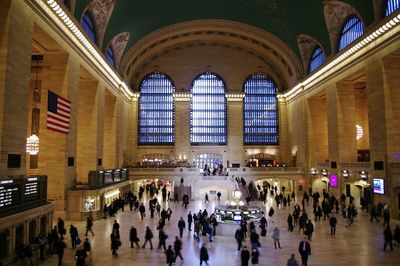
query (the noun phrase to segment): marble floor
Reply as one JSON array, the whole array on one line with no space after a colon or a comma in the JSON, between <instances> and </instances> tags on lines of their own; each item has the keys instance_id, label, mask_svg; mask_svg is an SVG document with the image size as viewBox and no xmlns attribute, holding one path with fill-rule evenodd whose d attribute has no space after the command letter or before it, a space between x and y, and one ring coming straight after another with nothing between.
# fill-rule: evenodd
<instances>
[{"instance_id":1,"label":"marble floor","mask_svg":"<svg viewBox=\"0 0 400 266\"><path fill-rule=\"evenodd\" d=\"M309 259L309 265L400 265L400 246L395 246L392 252L388 247L385 253L383 249L383 229L382 222L370 222L368 214L360 213L352 226L346 228L346 222L341 216L337 215L338 223L336 236L331 236L328 221L313 222L315 226L315 231L311 243L312 253ZM158 240L158 233L156 229L158 218L150 219L150 215L146 215L145 220L141 221L138 212L130 211L126 207L124 212L120 211L115 218L121 225L121 235L122 245L118 251L119 256L112 256L110 248L110 235L114 219L100 220L94 222L95 237L89 236L92 247L92 252L88 261L88 265L166 265L165 253L157 250ZM302 262L298 253L298 245L304 236L295 228L294 232L288 232L286 221L288 213L292 211L292 207L281 208L277 210L273 201L269 199L266 205L259 205L268 210L272 203L276 211L272 221L269 221L268 233L266 237L260 237L262 246L260 250L260 258L259 265L285 265L292 252L296 255L297 262ZM194 240L192 232L185 231L182 239L183 245L182 253L184 261L177 258L176 265L199 265L199 250L203 242L206 246L210 257L209 264L217 266L228 265L240 265L240 252L236 251L237 245L234 237L234 233L238 226L229 224L219 224L214 242L209 243L208 238L204 236L200 243ZM164 228L169 237L166 243L173 245L174 238L178 233L177 222L182 215L186 221L188 209L195 213L205 208L210 214L217 202L213 201L206 203L198 201L191 201L186 211L179 203L163 203L163 207L171 206L173 212L171 220ZM145 226L149 225L152 229L155 236L153 240L154 249L130 248L129 231L132 224L138 229L138 236L143 244ZM66 241L68 247L65 252L63 265L75 265L74 254L67 234ZM275 250L273 246L272 231L277 225L281 230L281 243L282 249ZM85 221L66 221L66 229L72 223L78 227L81 238L84 237ZM40 265L57 265L57 257L53 255ZM399 221L391 221L393 228ZM307 212L311 215L312 211L310 207ZM249 239L246 243L249 247Z\"/></svg>"}]
</instances>

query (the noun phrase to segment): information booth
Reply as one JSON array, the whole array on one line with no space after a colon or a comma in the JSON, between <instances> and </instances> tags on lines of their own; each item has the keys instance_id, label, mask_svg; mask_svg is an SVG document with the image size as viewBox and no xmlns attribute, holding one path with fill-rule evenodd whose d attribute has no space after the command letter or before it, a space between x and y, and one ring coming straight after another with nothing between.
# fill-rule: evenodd
<instances>
[{"instance_id":1,"label":"information booth","mask_svg":"<svg viewBox=\"0 0 400 266\"><path fill-rule=\"evenodd\" d=\"M88 175L88 184L78 185L73 189L67 191L67 219L76 220L85 220L90 213L94 219L99 219L103 217L103 209L104 203L108 205L114 200L119 197L123 197L127 193L132 190L132 181L129 180L129 174L127 169L123 168L119 169L110 169L94 171L90 171Z\"/></svg>"}]
</instances>

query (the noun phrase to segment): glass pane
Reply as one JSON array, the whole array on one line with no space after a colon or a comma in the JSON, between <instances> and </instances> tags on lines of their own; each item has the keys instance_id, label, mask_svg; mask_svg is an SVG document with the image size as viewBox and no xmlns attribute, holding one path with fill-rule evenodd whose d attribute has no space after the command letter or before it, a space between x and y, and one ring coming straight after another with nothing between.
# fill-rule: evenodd
<instances>
[{"instance_id":1,"label":"glass pane","mask_svg":"<svg viewBox=\"0 0 400 266\"><path fill-rule=\"evenodd\" d=\"M347 22L342 30L339 44L339 48L338 51L342 50L355 40L357 39L364 34L364 28L362 23L358 18L354 17L351 17Z\"/></svg>"},{"instance_id":2,"label":"glass pane","mask_svg":"<svg viewBox=\"0 0 400 266\"><path fill-rule=\"evenodd\" d=\"M400 7L400 0L388 0L387 5L386 11L385 15L387 16L394 12L395 11Z\"/></svg>"},{"instance_id":3,"label":"glass pane","mask_svg":"<svg viewBox=\"0 0 400 266\"><path fill-rule=\"evenodd\" d=\"M311 58L309 71L310 73L316 69L325 62L325 54L322 49L321 47L317 46L314 50Z\"/></svg>"},{"instance_id":4,"label":"glass pane","mask_svg":"<svg viewBox=\"0 0 400 266\"><path fill-rule=\"evenodd\" d=\"M225 87L224 83L220 77L212 73L205 73L193 81L191 90L192 94L191 101L191 131L190 140L192 145L226 145L226 110Z\"/></svg>"},{"instance_id":5,"label":"glass pane","mask_svg":"<svg viewBox=\"0 0 400 266\"><path fill-rule=\"evenodd\" d=\"M139 109L139 144L174 144L174 108L173 93L175 89L170 79L165 74L159 73L155 73L150 75L142 81L140 88Z\"/></svg>"},{"instance_id":6,"label":"glass pane","mask_svg":"<svg viewBox=\"0 0 400 266\"><path fill-rule=\"evenodd\" d=\"M255 74L246 80L244 87L244 91L245 95L243 109L244 119L244 144L278 144L279 142L278 122L277 99L276 95L277 91L275 83L263 74Z\"/></svg>"}]
</instances>

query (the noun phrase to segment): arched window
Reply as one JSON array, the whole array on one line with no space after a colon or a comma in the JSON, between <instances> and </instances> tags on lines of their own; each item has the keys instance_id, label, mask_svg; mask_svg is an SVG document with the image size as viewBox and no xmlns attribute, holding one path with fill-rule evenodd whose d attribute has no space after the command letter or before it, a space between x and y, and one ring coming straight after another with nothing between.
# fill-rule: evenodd
<instances>
[{"instance_id":1,"label":"arched window","mask_svg":"<svg viewBox=\"0 0 400 266\"><path fill-rule=\"evenodd\" d=\"M243 109L244 123L244 145L255 144L257 145L262 144L269 144L273 145L279 144L278 122L277 99L276 95L277 93L277 89L274 82L264 74L257 73L249 77L244 84L244 93L245 93Z\"/></svg>"},{"instance_id":2,"label":"arched window","mask_svg":"<svg viewBox=\"0 0 400 266\"><path fill-rule=\"evenodd\" d=\"M316 46L314 50L313 51L312 56L310 61L309 72L310 73L312 72L325 62L326 57L324 52L320 46Z\"/></svg>"},{"instance_id":3,"label":"arched window","mask_svg":"<svg viewBox=\"0 0 400 266\"><path fill-rule=\"evenodd\" d=\"M164 73L154 73L147 76L141 83L140 87L139 110L139 145L151 145L155 144L160 145L160 144L171 145L174 143L174 107L173 94L175 89L171 80Z\"/></svg>"},{"instance_id":4,"label":"arched window","mask_svg":"<svg viewBox=\"0 0 400 266\"><path fill-rule=\"evenodd\" d=\"M341 32L340 38L339 41L339 46L338 51L341 51L351 43L364 34L364 27L361 21L356 17L350 17L347 21Z\"/></svg>"},{"instance_id":5,"label":"arched window","mask_svg":"<svg viewBox=\"0 0 400 266\"><path fill-rule=\"evenodd\" d=\"M399 9L400 5L400 0L388 0L387 3L387 5L385 15L387 16L389 15L398 9Z\"/></svg>"},{"instance_id":6,"label":"arched window","mask_svg":"<svg viewBox=\"0 0 400 266\"><path fill-rule=\"evenodd\" d=\"M191 91L192 95L191 100L191 105L190 120L191 124L190 129L190 139L191 145L226 145L227 136L226 135L227 128L226 115L225 85L222 79L214 73L204 73L195 79L192 84Z\"/></svg>"},{"instance_id":7,"label":"arched window","mask_svg":"<svg viewBox=\"0 0 400 266\"><path fill-rule=\"evenodd\" d=\"M110 64L114 67L116 66L115 63L114 53L112 48L110 44L106 50L106 55L105 53L106 58Z\"/></svg>"},{"instance_id":8,"label":"arched window","mask_svg":"<svg viewBox=\"0 0 400 266\"><path fill-rule=\"evenodd\" d=\"M88 11L86 11L82 19L81 24L83 28L90 38L91 39L96 43L96 37L94 19L93 21L92 17Z\"/></svg>"}]
</instances>

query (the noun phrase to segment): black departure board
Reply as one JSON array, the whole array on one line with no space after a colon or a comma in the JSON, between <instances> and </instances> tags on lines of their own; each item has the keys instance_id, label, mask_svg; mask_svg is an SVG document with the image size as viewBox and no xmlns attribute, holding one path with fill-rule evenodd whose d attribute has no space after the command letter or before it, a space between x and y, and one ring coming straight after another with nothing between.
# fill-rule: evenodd
<instances>
[{"instance_id":1,"label":"black departure board","mask_svg":"<svg viewBox=\"0 0 400 266\"><path fill-rule=\"evenodd\" d=\"M19 184L13 180L2 180L4 181L0 181L0 209L18 204L20 204L21 200L20 189L20 184Z\"/></svg>"},{"instance_id":2,"label":"black departure board","mask_svg":"<svg viewBox=\"0 0 400 266\"><path fill-rule=\"evenodd\" d=\"M6 216L10 214L18 212L44 204L47 202L47 176L31 176L27 177L23 176L19 176L14 178L0 179L0 217Z\"/></svg>"},{"instance_id":3,"label":"black departure board","mask_svg":"<svg viewBox=\"0 0 400 266\"><path fill-rule=\"evenodd\" d=\"M24 201L31 201L38 200L39 198L39 189L40 189L38 180L36 177L35 177L28 178L27 182L25 184L24 197Z\"/></svg>"},{"instance_id":4,"label":"black departure board","mask_svg":"<svg viewBox=\"0 0 400 266\"><path fill-rule=\"evenodd\" d=\"M93 189L101 187L115 183L128 180L128 169L124 168L120 168L122 169L110 169L104 170L90 171L88 174L88 179L89 189Z\"/></svg>"}]
</instances>

